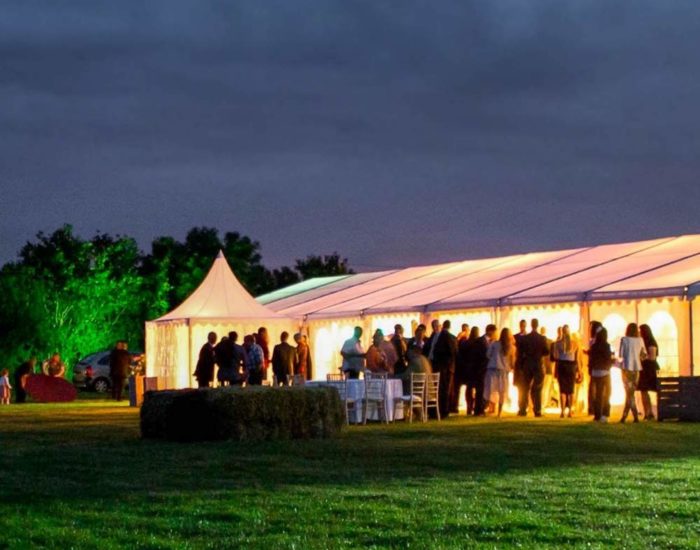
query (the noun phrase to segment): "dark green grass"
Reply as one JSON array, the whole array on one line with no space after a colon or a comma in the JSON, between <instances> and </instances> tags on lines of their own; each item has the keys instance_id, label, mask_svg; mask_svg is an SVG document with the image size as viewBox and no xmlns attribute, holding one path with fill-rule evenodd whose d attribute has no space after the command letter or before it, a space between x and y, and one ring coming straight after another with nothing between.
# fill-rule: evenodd
<instances>
[{"instance_id":1,"label":"dark green grass","mask_svg":"<svg viewBox=\"0 0 700 550\"><path fill-rule=\"evenodd\" d=\"M383 547L441 548L554 547L700 548L700 425L669 423L595 425L584 420L460 419L428 424L352 427L336 441L180 444L139 440L137 411L96 400L70 405L36 405L0 407L0 547L50 546L60 548L128 547L171 548L227 547L292 548Z\"/></svg>"}]
</instances>

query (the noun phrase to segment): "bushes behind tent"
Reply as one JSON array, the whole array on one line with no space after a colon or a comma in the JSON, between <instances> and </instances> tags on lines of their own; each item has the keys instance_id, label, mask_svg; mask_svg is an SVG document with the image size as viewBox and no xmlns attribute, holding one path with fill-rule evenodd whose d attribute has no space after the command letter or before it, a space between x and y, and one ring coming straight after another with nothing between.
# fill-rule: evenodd
<instances>
[{"instance_id":1,"label":"bushes behind tent","mask_svg":"<svg viewBox=\"0 0 700 550\"><path fill-rule=\"evenodd\" d=\"M343 406L335 389L325 388L283 387L279 388L259 387L199 389L147 392L141 411L141 437L184 442L214 440L256 440L330 438L338 434L344 424Z\"/></svg>"}]
</instances>

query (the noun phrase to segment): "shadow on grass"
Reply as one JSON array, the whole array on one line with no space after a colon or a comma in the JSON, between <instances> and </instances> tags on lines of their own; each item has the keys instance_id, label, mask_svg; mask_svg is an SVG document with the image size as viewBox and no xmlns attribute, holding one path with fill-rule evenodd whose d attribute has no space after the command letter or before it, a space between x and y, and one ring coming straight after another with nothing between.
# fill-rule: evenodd
<instances>
[{"instance_id":1,"label":"shadow on grass","mask_svg":"<svg viewBox=\"0 0 700 550\"><path fill-rule=\"evenodd\" d=\"M0 501L17 503L22 494L77 498L123 492L191 491L302 485L335 486L400 483L419 484L430 478L469 479L479 476L611 464L628 464L632 456L634 462L700 457L700 425L669 423L651 423L632 425L601 425L582 420L530 419L507 418L502 420L454 418L440 423L379 425L349 428L339 439L318 441L226 442L187 444L140 440L138 429L138 413L133 409L102 404L83 406L31 406L0 415L0 469L34 481L32 486L0 495ZM66 495L66 487L80 487L80 494Z\"/></svg>"}]
</instances>

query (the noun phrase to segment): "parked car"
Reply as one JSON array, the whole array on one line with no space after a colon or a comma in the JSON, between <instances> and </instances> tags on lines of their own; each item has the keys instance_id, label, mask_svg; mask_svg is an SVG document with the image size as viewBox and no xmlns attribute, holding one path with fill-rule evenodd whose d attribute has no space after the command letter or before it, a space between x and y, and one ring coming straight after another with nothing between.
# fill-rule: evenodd
<instances>
[{"instance_id":1,"label":"parked car","mask_svg":"<svg viewBox=\"0 0 700 550\"><path fill-rule=\"evenodd\" d=\"M73 384L77 387L95 391L101 393L109 391L111 387L111 382L109 368L109 359L111 350L107 350L91 354L80 360L75 366L73 370ZM133 374L141 374L143 370L143 352L129 350L132 359L131 366Z\"/></svg>"}]
</instances>

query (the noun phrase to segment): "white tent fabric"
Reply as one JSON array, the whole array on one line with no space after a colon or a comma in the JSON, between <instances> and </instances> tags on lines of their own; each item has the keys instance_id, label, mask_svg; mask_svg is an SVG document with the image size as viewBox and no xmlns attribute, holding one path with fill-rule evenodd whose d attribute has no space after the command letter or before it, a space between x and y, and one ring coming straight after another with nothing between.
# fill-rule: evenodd
<instances>
[{"instance_id":1,"label":"white tent fabric","mask_svg":"<svg viewBox=\"0 0 700 550\"><path fill-rule=\"evenodd\" d=\"M195 291L179 306L170 312L156 320L156 322L186 319L269 319L284 318L285 316L270 309L260 303L250 295L234 275L222 252L220 251L206 277Z\"/></svg>"},{"instance_id":2,"label":"white tent fabric","mask_svg":"<svg viewBox=\"0 0 700 550\"><path fill-rule=\"evenodd\" d=\"M450 311L505 305L533 305L587 300L597 296L641 297L652 290L655 295L677 296L685 292L691 295L700 291L700 234L629 243L605 245L563 251L530 253L512 256L408 268L387 272L352 275L342 280L268 304L270 308L284 314L313 319L332 319L402 312Z\"/></svg>"},{"instance_id":3,"label":"white tent fabric","mask_svg":"<svg viewBox=\"0 0 700 550\"><path fill-rule=\"evenodd\" d=\"M248 293L233 273L222 252L220 252L207 275L199 286L182 304L162 317L146 323L146 375L158 377L160 388L179 388L193 386L192 376L200 347L206 342L207 334L213 330L220 337L231 331L237 331L242 339L243 335L253 333L261 326L267 327L272 340L282 331L294 332L299 328L299 322L284 314L275 311L260 303Z\"/></svg>"}]
</instances>

